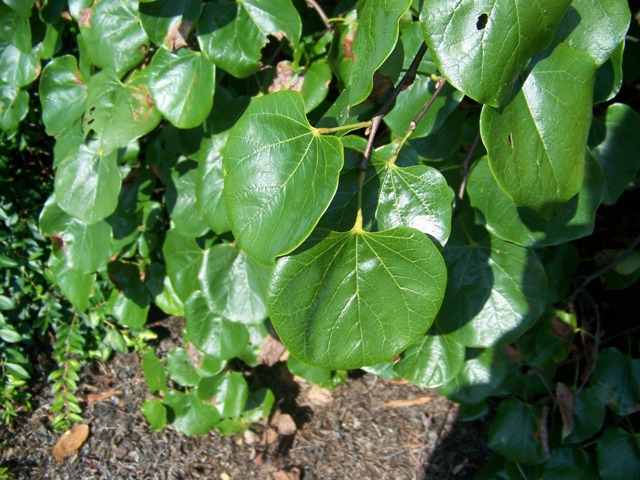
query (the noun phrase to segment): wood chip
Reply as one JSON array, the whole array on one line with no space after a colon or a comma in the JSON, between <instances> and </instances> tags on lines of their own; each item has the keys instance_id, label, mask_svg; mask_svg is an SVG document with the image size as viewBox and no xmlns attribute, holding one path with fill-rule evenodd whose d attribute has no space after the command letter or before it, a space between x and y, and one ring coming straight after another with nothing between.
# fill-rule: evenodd
<instances>
[{"instance_id":1,"label":"wood chip","mask_svg":"<svg viewBox=\"0 0 640 480\"><path fill-rule=\"evenodd\" d=\"M117 390L112 390L108 391L94 394L87 394L85 398L86 403L91 404L98 403L109 399L115 396L121 396L124 394L123 391Z\"/></svg>"},{"instance_id":2,"label":"wood chip","mask_svg":"<svg viewBox=\"0 0 640 480\"><path fill-rule=\"evenodd\" d=\"M264 364L262 365L272 366L279 361L286 349L279 339L272 334L270 334L261 342L258 358L258 364Z\"/></svg>"},{"instance_id":3,"label":"wood chip","mask_svg":"<svg viewBox=\"0 0 640 480\"><path fill-rule=\"evenodd\" d=\"M77 451L84 443L88 437L89 433L89 426L85 424L75 424L73 427L62 435L53 448L53 454L57 464L61 463L64 457Z\"/></svg>"},{"instance_id":4,"label":"wood chip","mask_svg":"<svg viewBox=\"0 0 640 480\"><path fill-rule=\"evenodd\" d=\"M287 414L284 414L280 412L276 412L271 421L271 426L275 427L280 435L288 436L289 435L293 435L297 432L297 427L291 415Z\"/></svg>"},{"instance_id":5,"label":"wood chip","mask_svg":"<svg viewBox=\"0 0 640 480\"><path fill-rule=\"evenodd\" d=\"M392 401L384 403L382 407L389 408L398 408L407 407L424 404L430 403L435 399L430 396L424 396L422 397L418 397L414 399L405 399Z\"/></svg>"}]
</instances>

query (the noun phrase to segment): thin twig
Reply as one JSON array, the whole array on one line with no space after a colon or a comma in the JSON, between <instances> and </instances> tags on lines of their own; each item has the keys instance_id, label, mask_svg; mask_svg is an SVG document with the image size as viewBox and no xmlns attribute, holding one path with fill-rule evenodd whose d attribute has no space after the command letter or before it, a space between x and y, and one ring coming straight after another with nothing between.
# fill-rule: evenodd
<instances>
[{"instance_id":1,"label":"thin twig","mask_svg":"<svg viewBox=\"0 0 640 480\"><path fill-rule=\"evenodd\" d=\"M372 118L368 141L362 160L359 167L360 171L365 171L368 166L373 148L374 141L382 120L392 107L397 97L406 87L414 82L417 72L418 67L427 50L426 43L423 42L412 62L410 67L383 106Z\"/></svg>"},{"instance_id":2,"label":"thin twig","mask_svg":"<svg viewBox=\"0 0 640 480\"><path fill-rule=\"evenodd\" d=\"M459 189L458 196L458 201L456 207L456 212L458 211L462 202L464 198L467 184L471 161L480 141L480 132L478 132L470 149L465 159L463 166L463 176L461 184Z\"/></svg>"},{"instance_id":3,"label":"thin twig","mask_svg":"<svg viewBox=\"0 0 640 480\"><path fill-rule=\"evenodd\" d=\"M307 4L312 8L314 8L320 17L327 28L331 28L331 24L328 17L325 13L322 8L317 2L316 0L306 0Z\"/></svg>"},{"instance_id":4,"label":"thin twig","mask_svg":"<svg viewBox=\"0 0 640 480\"><path fill-rule=\"evenodd\" d=\"M594 300L588 293L585 297L588 300L592 307L595 315L596 323L596 330L594 338L594 357L591 363L588 374L584 378L583 382L577 390L578 395L588 383L595 370L600 347L600 334L601 324L599 310L598 306Z\"/></svg>"}]
</instances>

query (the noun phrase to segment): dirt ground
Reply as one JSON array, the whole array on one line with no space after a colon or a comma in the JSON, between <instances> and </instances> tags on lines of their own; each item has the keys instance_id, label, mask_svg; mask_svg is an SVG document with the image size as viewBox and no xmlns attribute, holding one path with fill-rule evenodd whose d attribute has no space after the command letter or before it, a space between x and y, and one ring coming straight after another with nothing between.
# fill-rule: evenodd
<instances>
[{"instance_id":1,"label":"dirt ground","mask_svg":"<svg viewBox=\"0 0 640 480\"><path fill-rule=\"evenodd\" d=\"M80 395L114 390L121 392L105 400L85 406L85 417L90 429L89 438L77 453L69 456L58 466L51 452L60 435L49 429L48 404L51 400L48 387L43 384L38 406L30 416L20 418L11 430L0 426L0 465L9 467L11 479L120 479L321 480L356 479L361 480L470 479L486 458L486 425L482 422L458 423L456 406L434 391L420 389L405 383L400 384L367 374L355 375L321 402L309 395L310 385L302 383L288 398L280 398L279 409L295 418L297 432L290 436L270 436L265 425L256 425L242 435L224 437L215 432L196 437L187 437L167 428L154 434L139 409L148 393L138 354L115 356L108 364L94 364L86 367L81 378ZM287 370L276 364L281 373Z\"/></svg>"}]
</instances>

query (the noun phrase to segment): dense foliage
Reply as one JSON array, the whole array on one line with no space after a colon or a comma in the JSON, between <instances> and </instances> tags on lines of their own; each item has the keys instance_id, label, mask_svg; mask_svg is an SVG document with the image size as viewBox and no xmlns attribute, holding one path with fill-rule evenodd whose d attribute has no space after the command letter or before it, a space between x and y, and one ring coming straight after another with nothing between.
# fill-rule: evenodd
<instances>
[{"instance_id":1,"label":"dense foliage","mask_svg":"<svg viewBox=\"0 0 640 480\"><path fill-rule=\"evenodd\" d=\"M340 383L346 370L359 368L439 390L461 404L464 419L485 416L489 397L502 397L490 427L489 443L498 455L484 468L483 478L631 478L638 469L640 441L630 418L640 407L638 346L601 349L601 332L574 308L586 285L606 272L609 287L627 287L640 276L635 240L613 253L607 265L579 285L574 282L580 253L570 242L592 234L597 208L614 204L635 181L640 163L640 119L632 107L615 97L640 74L638 22L624 0L375 0L311 1L293 0L7 1L0 3L0 127L7 142L15 141L36 122L53 138L54 187L39 216L39 232L52 241L48 266L29 264L42 256L42 243L25 253L23 263L4 253L4 269L26 265L51 279L73 308L71 315L56 305L57 336L68 338L60 372L50 377L70 393L79 365L70 352L87 337L71 333L81 324L95 331L99 344L120 350L151 335L144 327L152 314L185 316L184 345L162 360L149 348L140 357L154 399L142 407L154 430L169 424L183 433L237 432L268 414L275 398L269 389L253 390L241 370L258 364L261 343L276 334L288 349L290 370L331 387ZM24 382L28 375L20 349L6 350L3 365L12 369L6 385ZM15 322L2 319L1 339L7 344L23 342ZM17 293L8 272L0 308L14 312ZM77 420L78 408L67 401L65 422ZM8 235L16 235L17 224L5 219Z\"/></svg>"}]
</instances>

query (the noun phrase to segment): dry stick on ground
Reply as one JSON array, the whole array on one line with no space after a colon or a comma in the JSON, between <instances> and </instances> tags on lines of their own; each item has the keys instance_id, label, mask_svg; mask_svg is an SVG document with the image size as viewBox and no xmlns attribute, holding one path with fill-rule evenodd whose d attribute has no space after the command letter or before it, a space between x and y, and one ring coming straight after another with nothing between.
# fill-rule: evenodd
<instances>
[{"instance_id":1,"label":"dry stick on ground","mask_svg":"<svg viewBox=\"0 0 640 480\"><path fill-rule=\"evenodd\" d=\"M399 83L381 109L372 117L368 140L362 160L358 168L362 172L366 171L369 163L376 135L383 118L391 109L399 93L414 82L419 65L427 50L427 45L423 42L409 68Z\"/></svg>"}]
</instances>

